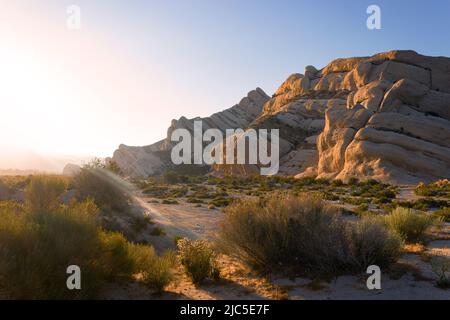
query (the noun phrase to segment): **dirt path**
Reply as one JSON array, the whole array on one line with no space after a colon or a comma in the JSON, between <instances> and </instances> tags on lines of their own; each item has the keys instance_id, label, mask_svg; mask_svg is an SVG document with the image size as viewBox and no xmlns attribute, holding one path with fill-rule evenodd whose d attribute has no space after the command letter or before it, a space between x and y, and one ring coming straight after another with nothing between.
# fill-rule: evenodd
<instances>
[{"instance_id":1,"label":"dirt path","mask_svg":"<svg viewBox=\"0 0 450 320\"><path fill-rule=\"evenodd\" d=\"M170 205L155 203L149 203L150 199L141 195L137 195L134 200L145 210L145 214L150 216L154 222L160 225L170 237L181 236L193 239L211 239L214 237L223 214L219 209L210 210L203 206L201 207L196 207L193 205L185 202L178 204Z\"/></svg>"}]
</instances>

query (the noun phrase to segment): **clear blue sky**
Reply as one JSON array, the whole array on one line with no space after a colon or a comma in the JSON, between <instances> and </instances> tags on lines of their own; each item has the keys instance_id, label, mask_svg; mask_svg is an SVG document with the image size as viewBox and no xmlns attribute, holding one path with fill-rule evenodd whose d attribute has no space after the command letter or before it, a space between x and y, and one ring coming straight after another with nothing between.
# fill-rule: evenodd
<instances>
[{"instance_id":1,"label":"clear blue sky","mask_svg":"<svg viewBox=\"0 0 450 320\"><path fill-rule=\"evenodd\" d=\"M77 153L110 155L118 144L145 145L164 137L171 118L205 116L235 104L249 91L259 86L270 95L291 73L302 72L307 64L322 67L335 58L364 55L395 49L411 49L423 54L450 56L450 0L417 1L397 0L382 1L372 0L316 1L222 0L145 0L63 0L18 0L6 3L0 17L0 21L7 19L8 7L15 10L16 18L7 25L1 25L0 35L10 37L11 43L3 41L2 46L20 46L36 57L49 60L45 63L36 59L40 66L59 64L52 82L67 86L58 91L73 102L70 106L58 100L58 105L63 111L48 126L48 134L40 138L41 142L51 140L54 121L65 121L64 117L83 119L87 111L92 121L77 127L77 121L70 125L70 133L74 130L81 133L69 138ZM82 11L82 30L78 32L65 32L66 7L71 4L79 5ZM367 6L374 3L381 7L382 29L371 31L366 28ZM42 96L36 103L46 107L48 98ZM49 142L42 145L42 150L53 151ZM45 86L44 79L37 77L35 85ZM75 87L71 83L75 78L78 82Z\"/></svg>"}]
</instances>

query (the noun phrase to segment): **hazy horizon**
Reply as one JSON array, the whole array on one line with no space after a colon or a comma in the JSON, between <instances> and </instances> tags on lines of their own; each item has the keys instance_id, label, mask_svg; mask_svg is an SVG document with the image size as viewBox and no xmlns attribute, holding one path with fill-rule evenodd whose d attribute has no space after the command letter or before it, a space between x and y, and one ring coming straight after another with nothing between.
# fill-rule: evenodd
<instances>
[{"instance_id":1,"label":"hazy horizon","mask_svg":"<svg viewBox=\"0 0 450 320\"><path fill-rule=\"evenodd\" d=\"M275 1L192 1L188 2L146 1L121 1L95 2L90 1L20 0L12 2L0 0L2 7L0 14L0 71L0 129L2 157L0 169L40 169L54 164L59 168L59 159L111 156L120 143L137 146L148 145L164 138L171 120L181 117L206 116L233 106L251 90L259 86L270 96L291 73L303 73L305 65L315 65L318 69L338 57L364 56L395 49L410 49L426 55L450 57L450 43L444 40L450 27L450 1L438 1L423 3L416 1L376 1L382 10L382 30L370 31L366 28L366 8L374 1L350 1L313 3L309 1L287 1L282 4ZM81 30L67 30L67 6L74 4L81 8Z\"/></svg>"}]
</instances>

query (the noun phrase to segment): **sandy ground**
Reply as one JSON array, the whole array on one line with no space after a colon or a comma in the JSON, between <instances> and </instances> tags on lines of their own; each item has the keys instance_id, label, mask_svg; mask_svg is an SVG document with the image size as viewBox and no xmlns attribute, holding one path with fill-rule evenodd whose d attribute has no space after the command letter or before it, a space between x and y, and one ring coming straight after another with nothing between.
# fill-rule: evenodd
<instances>
[{"instance_id":1,"label":"sandy ground","mask_svg":"<svg viewBox=\"0 0 450 320\"><path fill-rule=\"evenodd\" d=\"M415 201L423 197L418 195L414 192L415 186L400 186L399 188L399 192L397 195L397 200L404 201Z\"/></svg>"},{"instance_id":2,"label":"sandy ground","mask_svg":"<svg viewBox=\"0 0 450 320\"><path fill-rule=\"evenodd\" d=\"M446 224L437 236L442 240L430 242L427 246L416 249L409 249L409 253L403 256L392 271L382 272L381 290L369 290L366 285L367 275L339 277L330 282L319 282L305 278L287 279L286 277L273 275L264 278L256 274L238 261L226 256L220 256L221 279L219 282L208 282L197 287L193 285L180 267L177 271L177 281L169 286L163 295L155 295L144 287L138 284L114 284L105 291L104 298L109 299L228 299L244 300L253 299L332 300L388 299L407 300L421 299L450 300L450 290L439 289L435 285L437 277L433 270L429 260L423 257L442 256L450 257L450 224ZM173 236L184 236L195 239L205 238L209 239L213 238L223 213L219 209L209 210L204 207L196 207L192 204L182 203L175 205L168 205L149 203L151 199L139 196L135 199L142 209L142 213L151 216L153 221L162 227L168 234L164 237L153 237L149 240L158 247L159 251L173 246ZM403 196L409 200L411 196L407 191Z\"/></svg>"},{"instance_id":3,"label":"sandy ground","mask_svg":"<svg viewBox=\"0 0 450 320\"><path fill-rule=\"evenodd\" d=\"M220 221L223 216L223 212L219 209L209 209L204 205L201 207L196 207L195 204L183 203L171 205L156 203L150 203L151 198L138 196L134 199L141 207L144 215L148 215L158 225L166 231L168 237L172 239L177 236L186 237L193 239L206 239L210 240L214 238Z\"/></svg>"}]
</instances>

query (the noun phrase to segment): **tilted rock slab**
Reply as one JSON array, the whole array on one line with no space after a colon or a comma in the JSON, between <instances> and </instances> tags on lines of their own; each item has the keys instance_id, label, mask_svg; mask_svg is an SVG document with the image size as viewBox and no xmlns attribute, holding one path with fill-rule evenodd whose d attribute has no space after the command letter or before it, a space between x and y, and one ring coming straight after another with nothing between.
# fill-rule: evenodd
<instances>
[{"instance_id":1,"label":"tilted rock slab","mask_svg":"<svg viewBox=\"0 0 450 320\"><path fill-rule=\"evenodd\" d=\"M334 79L328 86L350 89L346 107L327 109L325 129L318 139L319 160L317 169L319 177L347 180L351 177L363 179L371 178L394 183L416 183L420 181L429 181L450 177L450 58L426 57L411 51L394 51L363 59L337 60L322 70L323 77L329 77L331 71L338 74L346 72L341 81Z\"/></svg>"}]
</instances>

